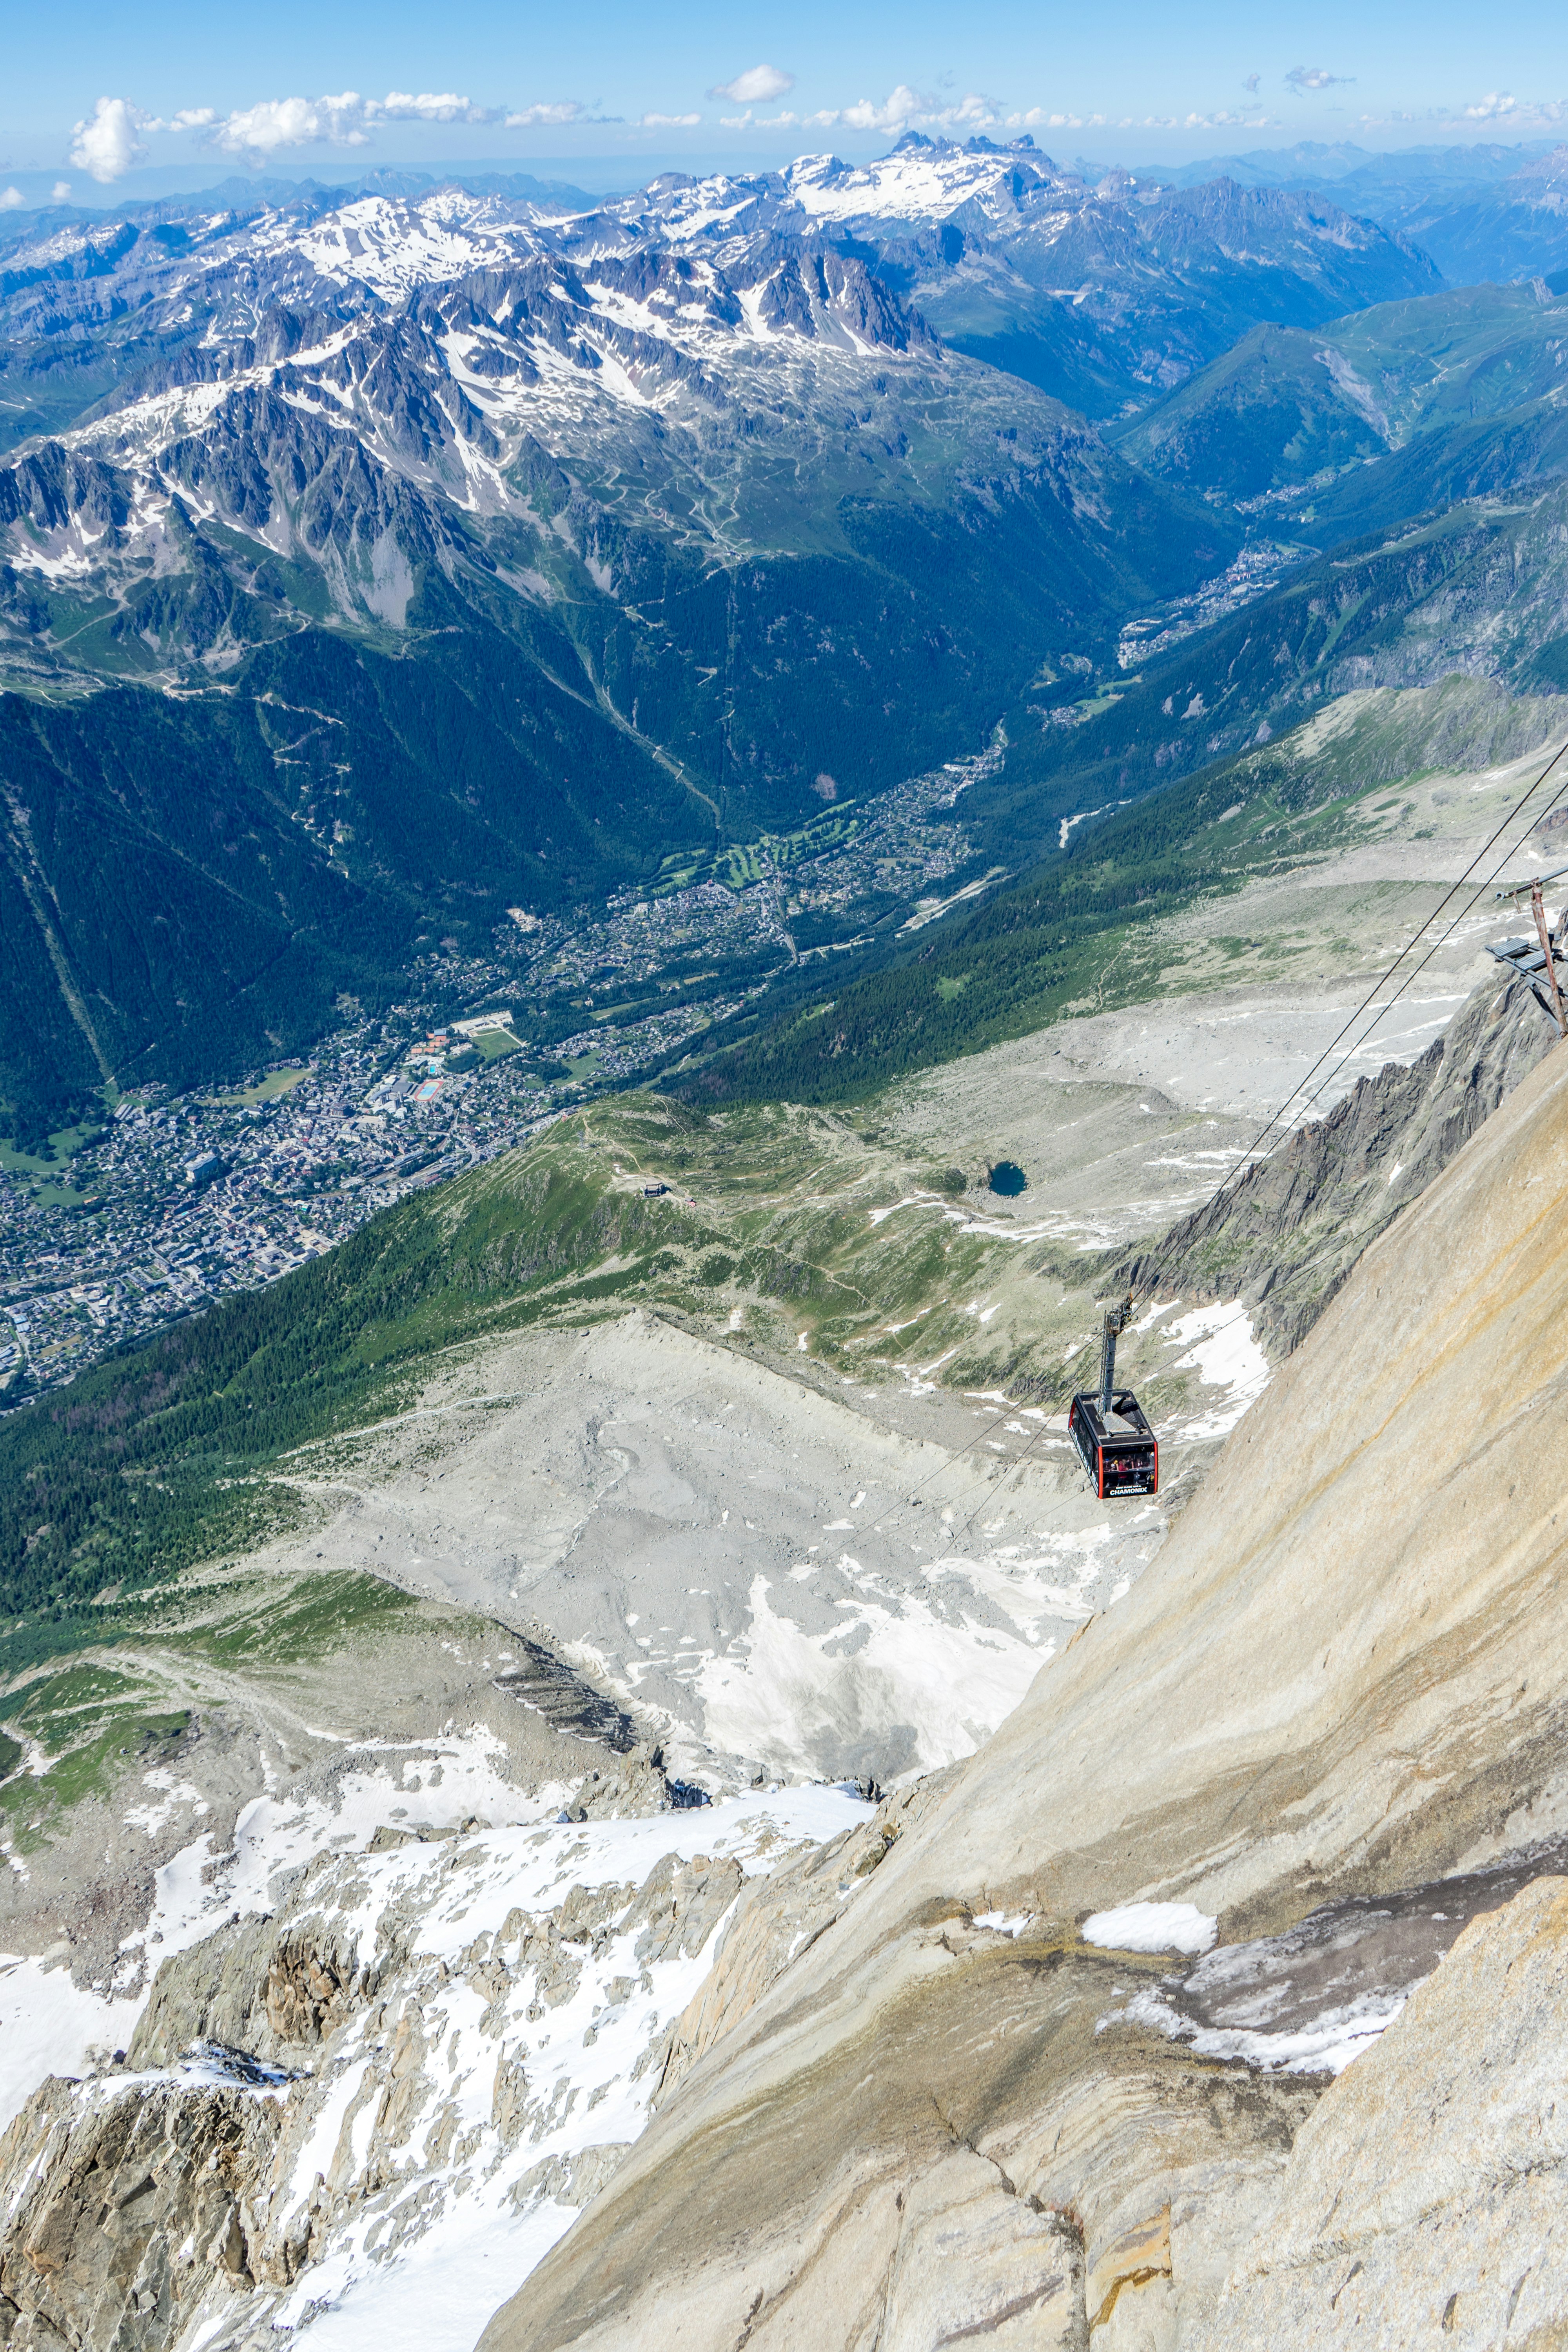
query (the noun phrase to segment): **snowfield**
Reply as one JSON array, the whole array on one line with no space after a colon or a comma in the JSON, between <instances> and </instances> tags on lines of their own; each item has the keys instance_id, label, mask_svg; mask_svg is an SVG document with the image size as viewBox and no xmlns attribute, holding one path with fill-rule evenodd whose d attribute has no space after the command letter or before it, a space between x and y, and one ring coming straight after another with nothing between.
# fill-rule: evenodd
<instances>
[{"instance_id":1,"label":"snowfield","mask_svg":"<svg viewBox=\"0 0 1568 2352\"><path fill-rule=\"evenodd\" d=\"M312 2254L292 2287L266 2298L277 2330L307 2334L311 2346L468 2352L489 2315L570 2225L579 2206L644 2127L666 2034L709 1972L715 1943L742 1883L867 1820L872 1808L843 1787L776 1788L712 1805L637 1818L568 1822L560 1788L523 1796L498 1769L500 1743L482 1730L432 1742L429 1761L384 1769L373 1757L342 1779L336 1805L273 1791L247 1806L226 1853L204 1834L158 1874L157 1904L143 1939L154 1962L189 1950L228 1923L267 1916L346 1954L376 1990L324 2043L309 2071L247 2093L278 2111L277 2156L256 2218L275 2238L312 2229ZM114 2069L149 2001L79 1991L61 1964L0 1960L0 2119L10 2120L48 2074L82 2075L74 2098L83 2110L174 2085L190 2094L249 2079L223 2049L195 2045L166 2066ZM235 2312L226 2299L189 2346L226 2341Z\"/></svg>"}]
</instances>

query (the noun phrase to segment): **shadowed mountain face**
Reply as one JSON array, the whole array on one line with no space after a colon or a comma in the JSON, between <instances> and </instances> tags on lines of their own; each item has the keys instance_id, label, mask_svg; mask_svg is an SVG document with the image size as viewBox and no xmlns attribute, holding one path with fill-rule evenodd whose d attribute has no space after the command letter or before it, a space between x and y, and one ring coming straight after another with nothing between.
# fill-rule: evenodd
<instances>
[{"instance_id":1,"label":"shadowed mountain face","mask_svg":"<svg viewBox=\"0 0 1568 2352\"><path fill-rule=\"evenodd\" d=\"M1330 554L1302 566L1268 594L1173 645L1154 635L1142 662L1131 644L1125 682L1093 701L1047 713L1033 759L1044 772L1071 773L1086 810L1105 808L1260 746L1352 690L1438 687L1457 674L1482 684L1483 693L1557 693L1568 629L1568 579L1560 554L1568 479L1560 476L1460 503L1342 541Z\"/></svg>"},{"instance_id":2,"label":"shadowed mountain face","mask_svg":"<svg viewBox=\"0 0 1568 2352\"><path fill-rule=\"evenodd\" d=\"M1332 558L1253 604L1242 650L1271 639L1276 670L1242 690L1267 727L1300 687L1303 652L1331 694L1363 684L1427 683L1452 668L1504 678L1517 692L1568 688L1568 614L1563 610L1556 520L1568 466L1563 366L1568 354L1568 300L1540 278L1524 285L1472 287L1370 310L1308 335L1270 327L1257 331L1118 436L1119 446L1144 467L1264 534L1289 531L1297 559L1329 549ZM1210 714L1235 690L1234 635L1211 635L1228 648L1223 685L1214 671L1178 685L1171 707ZM1154 626L1131 633L1121 656L1126 666L1168 639ZM1312 642L1311 618L1328 619L1326 677ZM1205 737L1205 749L1234 748L1239 740L1228 728ZM1385 567L1398 548L1398 577Z\"/></svg>"},{"instance_id":3,"label":"shadowed mountain face","mask_svg":"<svg viewBox=\"0 0 1568 2352\"><path fill-rule=\"evenodd\" d=\"M1116 2346L1349 2341L1356 2326L1490 2345L1527 2294L1533 2326L1562 2307L1561 2266L1525 2273L1524 2249L1549 2245L1563 2192L1561 2131L1550 2122L1563 2061L1563 1656L1568 1062L1552 1053L1374 1245L1242 1425L1133 1594L1040 1674L1024 1703L915 1822L890 1829L878 1866L761 1968L758 1917L722 2002L725 1966L675 2035L700 2051L617 2177L485 2334L485 2352L647 2344L910 2347L981 2335L1026 2312L1035 2344ZM1498 2293L1459 2254L1481 2231L1521 2252Z\"/></svg>"},{"instance_id":4,"label":"shadowed mountain face","mask_svg":"<svg viewBox=\"0 0 1568 2352\"><path fill-rule=\"evenodd\" d=\"M1259 328L1116 436L1125 454L1160 477L1233 507L1263 528L1296 530L1320 547L1470 498L1551 481L1568 467L1562 408L1568 303L1540 283L1475 286L1367 310L1309 333L1275 326Z\"/></svg>"},{"instance_id":5,"label":"shadowed mountain face","mask_svg":"<svg viewBox=\"0 0 1568 2352\"><path fill-rule=\"evenodd\" d=\"M1073 202L1038 200L1000 236L984 221L884 246L880 268L952 344L1058 393L1093 416L1135 411L1212 360L1264 319L1300 331L1324 324L1346 299L1352 308L1435 292L1440 277L1423 253L1321 197L1217 181L1189 190L1142 189L1114 174Z\"/></svg>"},{"instance_id":6,"label":"shadowed mountain face","mask_svg":"<svg viewBox=\"0 0 1568 2352\"><path fill-rule=\"evenodd\" d=\"M1125 1265L1125 1280L1142 1297L1246 1297L1273 1348L1284 1354L1303 1339L1371 1241L1432 1181L1468 1139L1558 1042L1558 1032L1524 982L1507 978L1485 982L1425 1055L1407 1067L1390 1063L1377 1076L1364 1076L1328 1117L1287 1137L1228 1189Z\"/></svg>"}]
</instances>

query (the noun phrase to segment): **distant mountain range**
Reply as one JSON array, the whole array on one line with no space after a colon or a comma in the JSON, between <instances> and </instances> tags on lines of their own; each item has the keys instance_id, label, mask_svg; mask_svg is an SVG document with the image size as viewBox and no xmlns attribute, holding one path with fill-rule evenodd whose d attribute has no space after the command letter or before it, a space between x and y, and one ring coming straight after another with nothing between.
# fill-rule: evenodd
<instances>
[{"instance_id":1,"label":"distant mountain range","mask_svg":"<svg viewBox=\"0 0 1568 2352\"><path fill-rule=\"evenodd\" d=\"M510 906L567 906L646 875L683 845L790 827L821 810L816 780L841 770L863 794L986 741L1001 711L1039 674L1102 670L1131 611L1193 587L1234 552L1237 531L1133 470L1058 402L944 348L880 277L777 190L666 184L588 219L467 192L186 212L62 230L11 249L0 298L17 454L0 474L0 661L13 806L0 889L14 969L0 1039L0 1087L16 1121L53 1124L113 1070L177 1082L310 1025L343 988L376 999L424 930L484 948Z\"/></svg>"},{"instance_id":2,"label":"distant mountain range","mask_svg":"<svg viewBox=\"0 0 1568 2352\"><path fill-rule=\"evenodd\" d=\"M89 219L17 220L0 253L0 742L5 750L0 1114L18 1134L60 1126L110 1078L179 1084L306 1043L343 991L377 1002L423 937L481 952L511 906L567 910L654 877L670 855L796 828L842 788L859 797L1005 738L1005 782L974 799L976 856L1011 863L1108 775L1122 797L1286 725L1335 681L1426 683L1451 666L1552 688L1567 628L1555 546L1562 332L1551 285L1448 291L1420 244L1317 193L1222 179L1186 190L1063 167L1033 147L909 138L869 166L818 155L752 178L666 176L613 201L535 184L293 190L249 184ZM1370 530L1397 537L1348 557L1371 585L1327 638L1289 569ZM1490 218L1558 222L1560 153L1495 180ZM1178 688L1206 724L1167 726L1161 706Z\"/></svg>"},{"instance_id":3,"label":"distant mountain range","mask_svg":"<svg viewBox=\"0 0 1568 2352\"><path fill-rule=\"evenodd\" d=\"M1247 185L1331 188L1360 194L1374 189L1408 197L1415 191L1440 186L1467 191L1509 177L1553 148L1553 141L1508 144L1493 142L1416 145L1387 152L1371 151L1351 142L1329 142L1301 141L1286 147L1260 149L1172 166L1138 167L1138 176L1184 188L1224 176ZM1079 161L1079 168L1090 177L1100 177L1107 167Z\"/></svg>"}]
</instances>

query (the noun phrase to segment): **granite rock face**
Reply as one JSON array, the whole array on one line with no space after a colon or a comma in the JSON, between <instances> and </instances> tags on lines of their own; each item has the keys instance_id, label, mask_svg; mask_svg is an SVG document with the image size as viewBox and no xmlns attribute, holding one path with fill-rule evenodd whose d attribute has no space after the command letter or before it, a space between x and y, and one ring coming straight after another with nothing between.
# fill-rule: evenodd
<instances>
[{"instance_id":1,"label":"granite rock face","mask_svg":"<svg viewBox=\"0 0 1568 2352\"><path fill-rule=\"evenodd\" d=\"M258 2216L279 2142L279 2105L237 2087L193 2095L168 2084L146 2094L133 2082L95 2085L86 2096L57 2078L45 2084L0 2141L0 2174L13 2191L0 2249L0 2343L28 2352L154 2352L179 2340L200 2316L224 2314L261 2278L287 2277L288 2251L279 2246L260 2253Z\"/></svg>"},{"instance_id":2,"label":"granite rock face","mask_svg":"<svg viewBox=\"0 0 1568 2352\"><path fill-rule=\"evenodd\" d=\"M1563 2239L1568 2203L1568 2116L1562 2095L1568 2029L1568 1878L1536 1879L1503 1908L1476 1918L1379 2042L1331 2088L1302 2128L1257 2234L1239 2259L1210 2322L1193 2335L1194 2352L1258 2352L1287 2343L1331 2346L1353 2339L1375 2315L1381 2345L1452 2344L1457 2347L1559 2345L1568 2334L1568 2256Z\"/></svg>"},{"instance_id":3,"label":"granite rock face","mask_svg":"<svg viewBox=\"0 0 1568 2352\"><path fill-rule=\"evenodd\" d=\"M952 1768L919 1780L883 1801L872 1821L745 1886L718 1945L711 1968L698 1992L671 2029L664 2068L653 2103L658 2105L706 2052L751 2011L777 1977L834 1923L907 1829L924 1815L953 1777Z\"/></svg>"}]
</instances>

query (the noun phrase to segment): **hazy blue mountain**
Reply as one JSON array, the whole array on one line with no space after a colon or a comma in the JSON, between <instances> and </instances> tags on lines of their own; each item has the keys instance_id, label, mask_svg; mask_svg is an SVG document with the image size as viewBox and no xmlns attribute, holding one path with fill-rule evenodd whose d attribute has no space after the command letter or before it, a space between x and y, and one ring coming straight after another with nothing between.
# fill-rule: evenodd
<instances>
[{"instance_id":1,"label":"hazy blue mountain","mask_svg":"<svg viewBox=\"0 0 1568 2352\"><path fill-rule=\"evenodd\" d=\"M1535 158L1551 151L1552 141L1510 144L1490 142L1441 145L1428 143L1384 152L1370 151L1354 142L1298 142L1288 147L1255 150L1175 165L1138 166L1138 175L1184 189L1226 176L1245 185L1329 189L1346 208L1382 220L1414 200L1428 198L1441 191L1468 194L1513 174ZM1107 167L1082 165L1088 175L1098 176Z\"/></svg>"},{"instance_id":2,"label":"hazy blue mountain","mask_svg":"<svg viewBox=\"0 0 1568 2352\"><path fill-rule=\"evenodd\" d=\"M1551 275L1568 267L1568 149L1560 145L1524 163L1516 172L1490 185L1466 191L1419 195L1384 216L1403 234L1431 254L1445 276L1454 283L1508 282Z\"/></svg>"}]
</instances>

